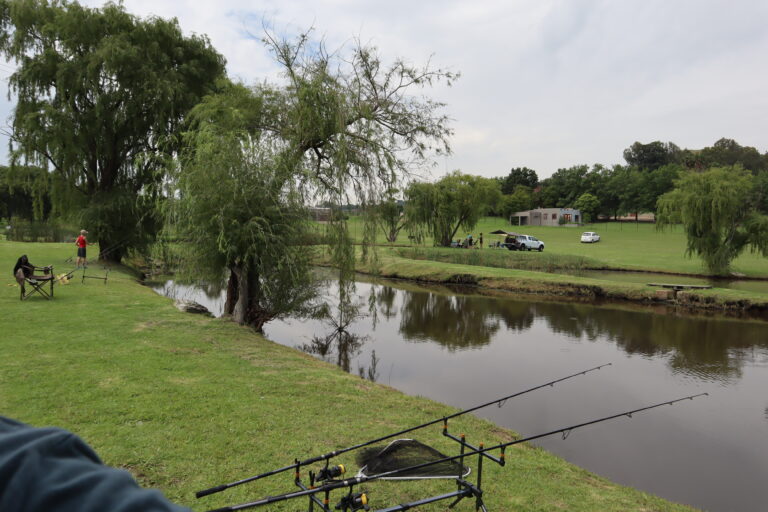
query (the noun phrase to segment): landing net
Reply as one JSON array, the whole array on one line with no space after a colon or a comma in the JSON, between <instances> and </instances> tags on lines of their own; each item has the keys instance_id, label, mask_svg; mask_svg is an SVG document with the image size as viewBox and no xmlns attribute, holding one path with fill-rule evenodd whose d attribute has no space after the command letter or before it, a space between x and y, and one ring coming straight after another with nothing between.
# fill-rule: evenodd
<instances>
[{"instance_id":1,"label":"landing net","mask_svg":"<svg viewBox=\"0 0 768 512\"><path fill-rule=\"evenodd\" d=\"M447 458L444 454L433 448L413 439L398 439L383 447L379 446L361 450L356 457L356 462L361 468L356 476L372 476ZM455 461L445 461L436 464L399 473L391 477L382 477L382 479L403 480L441 478L463 478L470 474L470 468Z\"/></svg>"}]
</instances>

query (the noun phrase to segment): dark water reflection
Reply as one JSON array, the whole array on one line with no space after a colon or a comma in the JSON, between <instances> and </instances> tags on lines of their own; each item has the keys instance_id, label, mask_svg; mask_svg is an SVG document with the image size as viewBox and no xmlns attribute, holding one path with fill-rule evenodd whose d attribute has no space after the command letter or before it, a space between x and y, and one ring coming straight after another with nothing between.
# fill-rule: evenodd
<instances>
[{"instance_id":1,"label":"dark water reflection","mask_svg":"<svg viewBox=\"0 0 768 512\"><path fill-rule=\"evenodd\" d=\"M627 354L665 359L672 372L693 376L702 380L724 382L740 377L744 363L754 359L754 348L768 348L768 326L765 322L743 321L718 317L700 317L683 314L653 314L646 311L623 310L576 303L525 302L478 295L456 295L454 291L445 289L430 292L425 289L420 293L404 292L400 306L399 334L411 342L438 343L450 351L480 348L490 343L499 332L522 332L531 329L536 319L542 319L550 332L572 339L583 339L590 342L607 341L614 343ZM383 285L373 288L380 311L388 319L394 318L396 290L390 286Z\"/></svg>"},{"instance_id":2,"label":"dark water reflection","mask_svg":"<svg viewBox=\"0 0 768 512\"><path fill-rule=\"evenodd\" d=\"M558 437L541 440L541 446L577 464L613 480L677 501L714 511L764 511L768 496L768 322L682 314L670 309L659 313L645 309L576 303L534 302L443 288L423 288L412 284L361 280L356 285L363 314L334 339L339 327L322 320L273 322L265 326L268 338L305 350L354 372L411 393L464 408L610 361L611 367L508 402L505 407L478 411L479 415L528 436L657 402L706 391L710 397L574 431L565 441Z\"/></svg>"}]
</instances>

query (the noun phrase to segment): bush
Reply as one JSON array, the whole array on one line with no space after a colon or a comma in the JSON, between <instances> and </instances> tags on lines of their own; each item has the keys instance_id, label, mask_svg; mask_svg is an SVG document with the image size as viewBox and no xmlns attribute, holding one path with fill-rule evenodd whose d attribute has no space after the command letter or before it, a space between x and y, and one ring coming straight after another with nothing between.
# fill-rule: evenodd
<instances>
[{"instance_id":1,"label":"bush","mask_svg":"<svg viewBox=\"0 0 768 512\"><path fill-rule=\"evenodd\" d=\"M6 236L8 241L31 242L62 242L73 241L75 231L69 226L64 226L56 222L42 222L13 217L10 221L10 229L5 230Z\"/></svg>"},{"instance_id":2,"label":"bush","mask_svg":"<svg viewBox=\"0 0 768 512\"><path fill-rule=\"evenodd\" d=\"M476 266L513 269L555 273L565 271L570 272L605 266L592 259L581 256L544 253L536 253L509 251L505 249L493 250L483 250L436 248L414 248L399 248L396 253L403 258Z\"/></svg>"}]
</instances>

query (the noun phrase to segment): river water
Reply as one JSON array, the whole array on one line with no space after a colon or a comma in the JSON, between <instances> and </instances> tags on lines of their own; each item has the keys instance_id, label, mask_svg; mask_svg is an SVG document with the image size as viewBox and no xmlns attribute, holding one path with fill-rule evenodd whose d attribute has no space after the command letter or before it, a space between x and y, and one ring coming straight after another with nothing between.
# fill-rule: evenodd
<instances>
[{"instance_id":1,"label":"river water","mask_svg":"<svg viewBox=\"0 0 768 512\"><path fill-rule=\"evenodd\" d=\"M569 461L612 480L673 500L711 511L758 511L768 506L768 321L685 314L671 309L651 310L637 307L537 301L506 295L484 295L479 290L418 286L411 283L360 279L356 285L361 317L349 327L341 343L326 337L335 327L321 320L291 320L269 323L264 330L271 340L307 351L356 373L411 394L424 396L463 409L605 363L612 363L608 368L509 401L503 408L489 407L476 414L528 436L655 403L707 391L709 396L576 430L565 440L556 435L536 443ZM196 288L168 283L154 287L163 294L199 301L220 314L222 298L215 291L207 295ZM328 286L329 299L336 290Z\"/></svg>"}]
</instances>

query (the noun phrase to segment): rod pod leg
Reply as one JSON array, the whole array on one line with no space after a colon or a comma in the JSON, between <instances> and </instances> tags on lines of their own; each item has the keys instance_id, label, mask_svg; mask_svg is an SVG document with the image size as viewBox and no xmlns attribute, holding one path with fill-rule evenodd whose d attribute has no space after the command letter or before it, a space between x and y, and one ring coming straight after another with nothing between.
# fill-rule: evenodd
<instances>
[{"instance_id":1,"label":"rod pod leg","mask_svg":"<svg viewBox=\"0 0 768 512\"><path fill-rule=\"evenodd\" d=\"M488 512L483 502L481 494L482 477L483 463L483 456L482 451L478 456L477 484L476 485L477 491L475 494L476 498L475 511L482 509L484 512ZM480 442L479 446L481 450L484 448L484 443Z\"/></svg>"}]
</instances>

